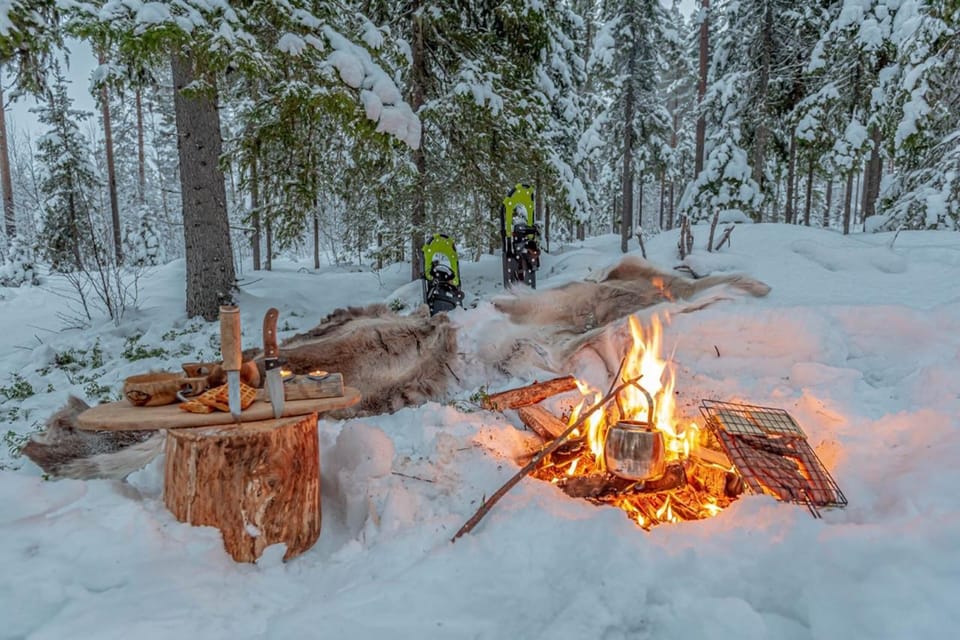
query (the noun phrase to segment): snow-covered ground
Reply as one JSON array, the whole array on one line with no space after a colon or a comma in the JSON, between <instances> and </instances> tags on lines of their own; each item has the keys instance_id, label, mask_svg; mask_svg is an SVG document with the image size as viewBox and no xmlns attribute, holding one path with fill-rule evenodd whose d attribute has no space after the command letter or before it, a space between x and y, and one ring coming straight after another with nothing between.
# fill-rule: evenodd
<instances>
[{"instance_id":1,"label":"snow-covered ground","mask_svg":"<svg viewBox=\"0 0 960 640\"><path fill-rule=\"evenodd\" d=\"M794 414L851 503L815 521L804 508L747 495L713 520L661 526L645 534L620 511L570 499L549 484L527 479L506 496L473 532L452 545L448 539L490 494L517 470L511 456L526 439L504 416L470 409L469 397L483 384L492 391L526 382L494 376L466 380L446 404L432 403L386 416L320 424L323 529L316 547L287 564L279 561L282 550L271 548L257 565L234 564L223 551L218 531L175 522L161 502L162 466L158 460L125 482L48 480L28 461L0 451L0 638L62 639L93 638L505 638L796 639L953 637L960 624L960 379L960 233L903 231L890 249L891 234L844 237L833 232L780 225L742 225L733 234L733 245L714 255L698 249L688 263L699 272L742 271L774 287L767 299L739 298L674 318L664 335L677 366L681 409L694 419L700 397L779 406ZM117 396L126 375L216 356L216 324L185 320L183 313L183 263L158 268L145 282L140 311L116 327L104 321L87 330L62 330L58 314L71 314L66 298L50 288L0 289L0 414L11 447L74 393L93 401ZM281 308L281 338L312 326L339 305L418 299L419 284L406 284L407 264L381 272L301 271L295 263L280 263L273 273L249 273L240 298L246 347L259 343L259 320L268 306ZM465 351L480 343L495 312L486 300L499 291L499 260L488 256L479 263L463 262L464 286L476 308L454 313ZM607 235L544 257L540 288L587 277L619 259L617 239ZM651 260L666 268L675 266L676 234L667 232L647 242Z\"/></svg>"}]
</instances>

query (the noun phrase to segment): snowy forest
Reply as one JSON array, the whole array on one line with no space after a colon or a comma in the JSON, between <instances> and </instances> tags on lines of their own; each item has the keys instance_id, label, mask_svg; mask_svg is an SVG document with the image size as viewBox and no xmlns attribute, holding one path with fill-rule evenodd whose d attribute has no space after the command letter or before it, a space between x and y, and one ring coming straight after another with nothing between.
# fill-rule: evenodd
<instances>
[{"instance_id":1,"label":"snowy forest","mask_svg":"<svg viewBox=\"0 0 960 640\"><path fill-rule=\"evenodd\" d=\"M512 184L532 184L546 244L620 232L624 252L629 239L712 219L793 223L853 232L960 228L960 5L954 0L698 0L686 3L651 0L462 0L250 0L105 1L3 0L0 4L0 59L9 82L2 87L4 108L28 95L35 97L42 131L11 130L0 117L0 173L4 210L1 277L6 287L36 282L40 272L64 274L83 301L118 319L135 300L137 269L187 259L187 313L212 319L244 269L271 269L272 258L286 252L319 265L411 263L411 277L421 276L417 251L429 235L438 230L455 237L463 258L475 260L498 247L498 207ZM88 82L99 109L89 114L76 110L64 87L70 72L67 48L88 46L99 62Z\"/></svg>"}]
</instances>

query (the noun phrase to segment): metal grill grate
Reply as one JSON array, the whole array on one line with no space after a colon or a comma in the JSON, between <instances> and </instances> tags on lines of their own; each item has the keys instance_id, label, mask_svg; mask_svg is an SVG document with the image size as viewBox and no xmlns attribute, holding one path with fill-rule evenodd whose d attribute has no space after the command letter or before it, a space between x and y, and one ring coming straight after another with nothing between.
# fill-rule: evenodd
<instances>
[{"instance_id":1,"label":"metal grill grate","mask_svg":"<svg viewBox=\"0 0 960 640\"><path fill-rule=\"evenodd\" d=\"M752 491L771 495L782 501L805 504L815 517L820 517L818 507L846 507L847 500L808 442L805 434L794 419L786 412L780 409L707 400L703 400L701 407L707 426L720 443L734 465Z\"/></svg>"}]
</instances>

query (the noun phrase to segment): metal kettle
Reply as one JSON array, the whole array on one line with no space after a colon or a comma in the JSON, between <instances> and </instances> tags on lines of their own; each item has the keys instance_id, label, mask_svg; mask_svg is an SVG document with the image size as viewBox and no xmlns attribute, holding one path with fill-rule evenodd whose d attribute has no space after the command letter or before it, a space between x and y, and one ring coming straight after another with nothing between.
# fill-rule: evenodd
<instances>
[{"instance_id":1,"label":"metal kettle","mask_svg":"<svg viewBox=\"0 0 960 640\"><path fill-rule=\"evenodd\" d=\"M661 476L666 468L664 435L648 423L628 420L622 420L609 428L604 446L604 459L607 470L622 478L635 481L640 481Z\"/></svg>"}]
</instances>

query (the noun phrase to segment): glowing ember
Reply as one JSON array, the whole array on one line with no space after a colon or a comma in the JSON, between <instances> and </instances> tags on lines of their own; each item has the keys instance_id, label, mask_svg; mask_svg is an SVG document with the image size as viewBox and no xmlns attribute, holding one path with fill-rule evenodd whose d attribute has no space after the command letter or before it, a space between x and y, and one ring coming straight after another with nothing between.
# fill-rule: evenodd
<instances>
[{"instance_id":1,"label":"glowing ember","mask_svg":"<svg viewBox=\"0 0 960 640\"><path fill-rule=\"evenodd\" d=\"M625 511L632 520L645 529L657 524L713 517L736 498L737 492L729 491L735 471L692 455L702 437L697 423L682 421L677 412L674 395L675 376L671 363L662 357L662 323L655 315L646 330L634 316L629 321L631 341L619 382L639 378L643 389L628 386L605 411L597 411L588 419L584 434L575 432L569 441L545 459L533 476L564 487L575 481L596 483L602 489L585 496L595 502L615 505ZM649 423L663 434L669 472L662 477L636 483L605 474L604 447L609 427L621 420ZM568 424L573 424L584 410L602 399L603 393L577 381L583 399L572 410ZM606 491L606 483L614 488Z\"/></svg>"}]
</instances>

